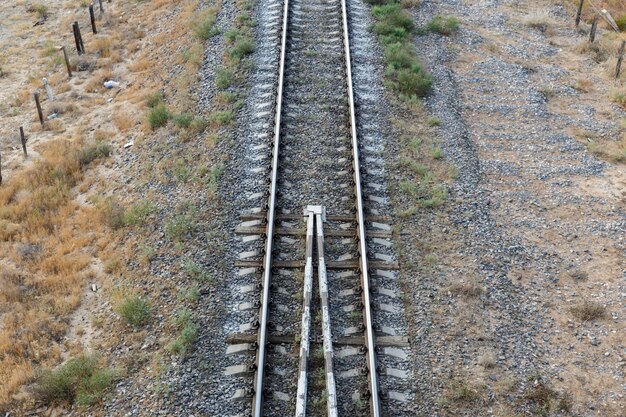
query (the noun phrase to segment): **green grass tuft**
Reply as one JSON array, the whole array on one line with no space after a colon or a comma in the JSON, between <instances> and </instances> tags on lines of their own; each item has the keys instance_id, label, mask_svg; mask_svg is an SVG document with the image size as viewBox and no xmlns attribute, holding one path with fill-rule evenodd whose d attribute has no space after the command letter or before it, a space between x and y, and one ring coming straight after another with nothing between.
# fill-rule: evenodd
<instances>
[{"instance_id":1,"label":"green grass tuft","mask_svg":"<svg viewBox=\"0 0 626 417\"><path fill-rule=\"evenodd\" d=\"M420 31L422 33L430 32L434 33L438 33L447 36L451 35L459 30L460 22L456 17L444 17L439 15L436 16L423 27Z\"/></svg>"},{"instance_id":2,"label":"green grass tuft","mask_svg":"<svg viewBox=\"0 0 626 417\"><path fill-rule=\"evenodd\" d=\"M171 116L169 111L164 104L160 104L150 110L148 118L149 123L152 129L156 129L166 125Z\"/></svg>"},{"instance_id":3,"label":"green grass tuft","mask_svg":"<svg viewBox=\"0 0 626 417\"><path fill-rule=\"evenodd\" d=\"M85 166L97 159L103 159L110 156L112 148L108 143L99 142L94 145L86 147L82 149L80 154L79 161L81 166Z\"/></svg>"},{"instance_id":4,"label":"green grass tuft","mask_svg":"<svg viewBox=\"0 0 626 417\"><path fill-rule=\"evenodd\" d=\"M176 339L165 348L174 354L184 356L192 347L197 337L198 325L193 322L191 314L188 309L182 309L177 315L174 320L174 325L178 328L180 332Z\"/></svg>"},{"instance_id":5,"label":"green grass tuft","mask_svg":"<svg viewBox=\"0 0 626 417\"><path fill-rule=\"evenodd\" d=\"M151 95L147 98L146 103L149 108L154 108L160 105L160 104L164 104L164 98L163 94L159 91Z\"/></svg>"},{"instance_id":6,"label":"green grass tuft","mask_svg":"<svg viewBox=\"0 0 626 417\"><path fill-rule=\"evenodd\" d=\"M119 376L119 372L114 369L102 368L98 357L94 355L81 355L52 370L46 372L37 380L36 392L41 400L46 403L76 403L83 406L90 406L100 401L107 390Z\"/></svg>"},{"instance_id":7,"label":"green grass tuft","mask_svg":"<svg viewBox=\"0 0 626 417\"><path fill-rule=\"evenodd\" d=\"M225 111L217 111L212 113L209 117L209 123L219 126L228 125L232 123L234 118L233 112L230 109Z\"/></svg>"},{"instance_id":8,"label":"green grass tuft","mask_svg":"<svg viewBox=\"0 0 626 417\"><path fill-rule=\"evenodd\" d=\"M172 241L177 242L181 242L187 234L191 233L194 229L194 225L190 217L191 216L179 214L175 216L171 221L167 223L165 229L165 233L166 237Z\"/></svg>"},{"instance_id":9,"label":"green grass tuft","mask_svg":"<svg viewBox=\"0 0 626 417\"><path fill-rule=\"evenodd\" d=\"M190 114L186 113L181 113L173 116L172 119L173 123L177 126L181 128L186 128L190 127L193 118Z\"/></svg>"},{"instance_id":10,"label":"green grass tuft","mask_svg":"<svg viewBox=\"0 0 626 417\"><path fill-rule=\"evenodd\" d=\"M193 29L195 36L202 41L206 41L215 35L219 34L219 30L215 26L216 18L216 14L213 9L209 9L204 11L200 17L194 22Z\"/></svg>"},{"instance_id":11,"label":"green grass tuft","mask_svg":"<svg viewBox=\"0 0 626 417\"><path fill-rule=\"evenodd\" d=\"M216 73L216 87L220 90L224 90L230 87L234 80L234 76L233 72L227 69L223 68L219 68Z\"/></svg>"},{"instance_id":12,"label":"green grass tuft","mask_svg":"<svg viewBox=\"0 0 626 417\"><path fill-rule=\"evenodd\" d=\"M131 295L124 297L121 303L117 306L116 311L126 323L135 327L139 327L148 323L151 319L150 306L148 300L138 295Z\"/></svg>"}]
</instances>

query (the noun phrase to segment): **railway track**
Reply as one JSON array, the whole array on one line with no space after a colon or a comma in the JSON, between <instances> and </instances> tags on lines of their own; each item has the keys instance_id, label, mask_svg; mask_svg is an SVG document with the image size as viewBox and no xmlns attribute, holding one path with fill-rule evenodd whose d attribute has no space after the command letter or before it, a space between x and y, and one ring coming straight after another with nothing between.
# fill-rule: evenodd
<instances>
[{"instance_id":1,"label":"railway track","mask_svg":"<svg viewBox=\"0 0 626 417\"><path fill-rule=\"evenodd\" d=\"M269 188L252 194L266 203L243 214L237 232L256 247L241 253L236 265L242 275L258 277L259 281L247 286L245 292L259 293L258 300L240 303L237 308L250 319L241 325L239 331L229 336L229 354L254 353L253 361L226 367L226 374L244 381L248 377L253 383L236 390L232 400L245 400L243 416L361 415L382 416L383 400L406 401L405 394L387 390L381 395L380 373L406 379L408 372L388 367L389 359L379 363L379 357L389 351L401 361L407 358L402 348L408 344L407 339L374 318L373 305L378 306L381 317L401 313L400 308L392 303L374 303L370 271L374 271L381 285L385 279L394 279L396 266L393 256L376 250L391 247L390 219L371 206L367 215L364 197L357 115L354 96L348 8L345 0L284 0L280 8L280 47L276 63L275 102L257 104L260 109L273 108L272 135L261 133L269 148L269 165L256 171L269 175ZM397 298L396 292L378 284L375 292L389 298ZM276 26L275 12L266 23L268 27ZM381 204L381 199L373 196L372 204ZM369 188L377 189L377 184L369 181Z\"/></svg>"}]
</instances>

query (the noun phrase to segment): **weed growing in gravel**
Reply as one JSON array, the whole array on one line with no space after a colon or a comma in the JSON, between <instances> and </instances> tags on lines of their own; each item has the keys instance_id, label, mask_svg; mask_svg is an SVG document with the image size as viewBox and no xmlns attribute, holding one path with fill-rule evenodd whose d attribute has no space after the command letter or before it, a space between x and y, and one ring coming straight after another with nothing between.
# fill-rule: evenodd
<instances>
[{"instance_id":1,"label":"weed growing in gravel","mask_svg":"<svg viewBox=\"0 0 626 417\"><path fill-rule=\"evenodd\" d=\"M620 31L624 32L625 30L626 32L626 15L621 15L615 19L615 21Z\"/></svg>"},{"instance_id":2,"label":"weed growing in gravel","mask_svg":"<svg viewBox=\"0 0 626 417\"><path fill-rule=\"evenodd\" d=\"M193 231L194 225L192 220L190 216L181 214L175 216L171 221L166 224L165 230L165 234L168 239L174 242L181 242L185 236Z\"/></svg>"},{"instance_id":3,"label":"weed growing in gravel","mask_svg":"<svg viewBox=\"0 0 626 417\"><path fill-rule=\"evenodd\" d=\"M207 187L211 193L211 194L215 192L220 178L223 173L225 168L223 164L217 164L212 167L208 174L206 181L207 183Z\"/></svg>"},{"instance_id":4,"label":"weed growing in gravel","mask_svg":"<svg viewBox=\"0 0 626 417\"><path fill-rule=\"evenodd\" d=\"M529 13L523 18L522 23L530 27L538 29L545 32L553 21L548 10L544 9L539 10L534 10Z\"/></svg>"},{"instance_id":5,"label":"weed growing in gravel","mask_svg":"<svg viewBox=\"0 0 626 417\"><path fill-rule=\"evenodd\" d=\"M177 181L182 182L186 182L190 178L189 165L184 159L180 158L174 162L173 174Z\"/></svg>"},{"instance_id":6,"label":"weed growing in gravel","mask_svg":"<svg viewBox=\"0 0 626 417\"><path fill-rule=\"evenodd\" d=\"M150 108L154 108L161 104L164 104L164 98L162 93L160 92L155 92L147 97L146 101L146 105Z\"/></svg>"},{"instance_id":7,"label":"weed growing in gravel","mask_svg":"<svg viewBox=\"0 0 626 417\"><path fill-rule=\"evenodd\" d=\"M234 118L233 112L230 109L225 111L217 111L212 113L209 117L209 122L216 126L221 126L231 124Z\"/></svg>"},{"instance_id":8,"label":"weed growing in gravel","mask_svg":"<svg viewBox=\"0 0 626 417\"><path fill-rule=\"evenodd\" d=\"M445 17L437 15L422 28L418 31L422 34L429 32L438 33L443 35L448 36L454 33L459 30L460 21L455 17Z\"/></svg>"},{"instance_id":9,"label":"weed growing in gravel","mask_svg":"<svg viewBox=\"0 0 626 417\"><path fill-rule=\"evenodd\" d=\"M148 200L144 200L134 204L125 212L123 220L124 225L129 226L136 226L144 224L147 219L149 215L153 213L155 209L153 203Z\"/></svg>"},{"instance_id":10,"label":"weed growing in gravel","mask_svg":"<svg viewBox=\"0 0 626 417\"><path fill-rule=\"evenodd\" d=\"M408 141L408 146L411 151L417 155L418 154L422 144L422 140L419 138L413 138Z\"/></svg>"},{"instance_id":11,"label":"weed growing in gravel","mask_svg":"<svg viewBox=\"0 0 626 417\"><path fill-rule=\"evenodd\" d=\"M216 19L217 13L217 9L212 7L207 9L201 13L197 20L193 24L193 29L195 36L199 39L203 41L207 40L213 36L219 34L219 30L215 26Z\"/></svg>"},{"instance_id":12,"label":"weed growing in gravel","mask_svg":"<svg viewBox=\"0 0 626 417\"><path fill-rule=\"evenodd\" d=\"M414 173L420 177L426 177L430 172L429 168L427 166L420 163L414 161L410 161L408 164L408 168Z\"/></svg>"},{"instance_id":13,"label":"weed growing in gravel","mask_svg":"<svg viewBox=\"0 0 626 417\"><path fill-rule=\"evenodd\" d=\"M232 85L234 79L234 75L232 71L228 69L224 68L219 68L216 73L215 84L216 82L216 87L220 90L224 90L228 88Z\"/></svg>"},{"instance_id":14,"label":"weed growing in gravel","mask_svg":"<svg viewBox=\"0 0 626 417\"><path fill-rule=\"evenodd\" d=\"M435 266L438 260L436 255L432 254L427 254L424 259L426 264L429 266Z\"/></svg>"},{"instance_id":15,"label":"weed growing in gravel","mask_svg":"<svg viewBox=\"0 0 626 417\"><path fill-rule=\"evenodd\" d=\"M431 157L436 160L442 159L444 156L443 150L440 147L436 146L431 149L430 152Z\"/></svg>"},{"instance_id":16,"label":"weed growing in gravel","mask_svg":"<svg viewBox=\"0 0 626 417\"><path fill-rule=\"evenodd\" d=\"M379 39L384 46L384 55L387 66L386 74L389 86L400 93L402 98L406 101L415 101L417 97L426 95L430 90L432 83L432 78L420 65L415 48L410 40L414 29L414 24L409 13L402 9L400 5L390 0L385 1L375 1L371 3L378 4L371 9L376 21L374 32L378 34Z\"/></svg>"},{"instance_id":17,"label":"weed growing in gravel","mask_svg":"<svg viewBox=\"0 0 626 417\"><path fill-rule=\"evenodd\" d=\"M529 401L534 405L535 412L545 415L555 408L557 404L558 394L550 385L539 378L531 378L531 383L524 393L524 398Z\"/></svg>"},{"instance_id":18,"label":"weed growing in gravel","mask_svg":"<svg viewBox=\"0 0 626 417\"><path fill-rule=\"evenodd\" d=\"M150 125L153 130L166 125L171 116L170 112L164 104L160 104L155 107L151 109L148 116L148 120Z\"/></svg>"},{"instance_id":19,"label":"weed growing in gravel","mask_svg":"<svg viewBox=\"0 0 626 417\"><path fill-rule=\"evenodd\" d=\"M181 113L172 116L172 120L175 125L181 128L189 128L193 119L193 118L190 114L186 113Z\"/></svg>"},{"instance_id":20,"label":"weed growing in gravel","mask_svg":"<svg viewBox=\"0 0 626 417\"><path fill-rule=\"evenodd\" d=\"M418 188L416 184L409 181L402 181L400 184L400 190L406 194L410 197L415 198L417 198L418 192Z\"/></svg>"},{"instance_id":21,"label":"weed growing in gravel","mask_svg":"<svg viewBox=\"0 0 626 417\"><path fill-rule=\"evenodd\" d=\"M198 327L193 321L189 310L184 309L179 312L174 320L174 325L179 329L180 333L176 339L167 346L167 350L175 354L183 356L190 350L197 337Z\"/></svg>"},{"instance_id":22,"label":"weed growing in gravel","mask_svg":"<svg viewBox=\"0 0 626 417\"><path fill-rule=\"evenodd\" d=\"M185 290L182 290L178 298L181 300L187 301L191 303L196 303L198 300L200 295L200 291L198 285L194 284Z\"/></svg>"},{"instance_id":23,"label":"weed growing in gravel","mask_svg":"<svg viewBox=\"0 0 626 417\"><path fill-rule=\"evenodd\" d=\"M427 125L432 127L435 126L440 126L441 122L439 118L435 116L431 116L433 117L428 117L428 119L426 121Z\"/></svg>"},{"instance_id":24,"label":"weed growing in gravel","mask_svg":"<svg viewBox=\"0 0 626 417\"><path fill-rule=\"evenodd\" d=\"M81 166L85 166L97 159L103 159L110 156L112 151L112 147L107 143L99 142L93 145L84 147L81 151L79 159Z\"/></svg>"},{"instance_id":25,"label":"weed growing in gravel","mask_svg":"<svg viewBox=\"0 0 626 417\"><path fill-rule=\"evenodd\" d=\"M457 283L454 283L449 286L448 289L452 295L460 295L468 297L478 297L484 292L484 288L476 283L472 282L461 282Z\"/></svg>"},{"instance_id":26,"label":"weed growing in gravel","mask_svg":"<svg viewBox=\"0 0 626 417\"><path fill-rule=\"evenodd\" d=\"M483 398L485 388L483 385L473 384L464 381L454 380L447 384L444 390L444 400L453 403L472 403L481 401Z\"/></svg>"},{"instance_id":27,"label":"weed growing in gravel","mask_svg":"<svg viewBox=\"0 0 626 417\"><path fill-rule=\"evenodd\" d=\"M135 294L136 295L129 295L124 298L116 308L116 311L125 322L135 327L139 327L148 323L151 320L150 305L147 299Z\"/></svg>"},{"instance_id":28,"label":"weed growing in gravel","mask_svg":"<svg viewBox=\"0 0 626 417\"><path fill-rule=\"evenodd\" d=\"M184 261L183 267L186 273L193 279L200 282L207 282L211 283L212 281L211 277L207 274L203 267L197 263L191 260Z\"/></svg>"},{"instance_id":29,"label":"weed growing in gravel","mask_svg":"<svg viewBox=\"0 0 626 417\"><path fill-rule=\"evenodd\" d=\"M114 229L130 226L138 226L144 224L147 218L154 210L154 205L148 200L141 201L125 209L117 202L114 199L108 198L100 203L100 207L104 221L107 224Z\"/></svg>"},{"instance_id":30,"label":"weed growing in gravel","mask_svg":"<svg viewBox=\"0 0 626 417\"><path fill-rule=\"evenodd\" d=\"M252 38L248 35L242 35L237 37L232 47L227 52L230 58L236 61L240 61L242 59L247 55L254 51L254 44Z\"/></svg>"},{"instance_id":31,"label":"weed growing in gravel","mask_svg":"<svg viewBox=\"0 0 626 417\"><path fill-rule=\"evenodd\" d=\"M203 131L205 130L207 126L207 122L204 118L200 117L194 117L191 121L189 127L192 131L199 132Z\"/></svg>"},{"instance_id":32,"label":"weed growing in gravel","mask_svg":"<svg viewBox=\"0 0 626 417\"><path fill-rule=\"evenodd\" d=\"M444 184L438 184L431 189L430 194L430 198L421 201L421 205L426 208L434 208L440 206L444 203L447 198L447 190Z\"/></svg>"},{"instance_id":33,"label":"weed growing in gravel","mask_svg":"<svg viewBox=\"0 0 626 417\"><path fill-rule=\"evenodd\" d=\"M80 405L89 406L99 401L106 391L119 376L120 372L114 369L103 368L98 357L94 355L81 355L50 371L45 372L37 381L36 392L41 400L47 403L71 403L75 402Z\"/></svg>"},{"instance_id":34,"label":"weed growing in gravel","mask_svg":"<svg viewBox=\"0 0 626 417\"><path fill-rule=\"evenodd\" d=\"M140 247L140 261L144 266L148 266L152 260L156 257L157 253L156 249L150 246L144 245Z\"/></svg>"}]
</instances>

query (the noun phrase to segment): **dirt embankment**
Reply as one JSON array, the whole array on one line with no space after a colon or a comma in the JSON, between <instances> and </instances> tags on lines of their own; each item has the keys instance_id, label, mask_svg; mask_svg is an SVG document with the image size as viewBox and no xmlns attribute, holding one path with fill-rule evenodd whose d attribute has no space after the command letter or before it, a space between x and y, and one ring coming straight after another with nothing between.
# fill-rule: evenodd
<instances>
[{"instance_id":1,"label":"dirt embankment","mask_svg":"<svg viewBox=\"0 0 626 417\"><path fill-rule=\"evenodd\" d=\"M130 187L136 167L145 163L143 151L156 135L148 122L146 100L158 91L164 96L171 116L192 120L196 109L193 89L203 57L203 35L194 35L209 18L199 1L103 2L104 12L94 5L97 34L92 34L87 1L68 0L55 2L18 1L0 3L0 120L0 149L3 181L0 187L0 380L0 409L16 414L35 405L31 384L39 374L69 358L92 352L100 353L99 366L110 366L117 376L133 370L125 364L123 355L112 357L105 347L117 344L129 329L113 311L119 300L142 289L132 289L126 264L136 258L133 236L154 215L147 195L137 196ZM86 54L77 56L71 23L79 23ZM172 129L186 138L201 136L205 125L197 121L191 129ZM40 126L33 97L35 90L40 94L45 125ZM28 156L23 157L18 134L20 125L26 132ZM60 46L67 47L73 76L69 79ZM83 396L85 403L99 403L103 398ZM106 81L113 81L112 89L104 85ZM68 388L70 398L78 393ZM52 95L46 92L44 77Z\"/></svg>"}]
</instances>

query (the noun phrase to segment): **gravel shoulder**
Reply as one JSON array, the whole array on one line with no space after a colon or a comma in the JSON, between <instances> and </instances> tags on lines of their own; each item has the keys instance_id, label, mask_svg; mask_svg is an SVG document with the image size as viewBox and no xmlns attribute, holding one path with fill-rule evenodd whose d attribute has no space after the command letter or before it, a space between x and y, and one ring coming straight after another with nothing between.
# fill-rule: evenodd
<instances>
[{"instance_id":1,"label":"gravel shoulder","mask_svg":"<svg viewBox=\"0 0 626 417\"><path fill-rule=\"evenodd\" d=\"M624 165L599 159L588 145L593 140L608 147L620 140L623 109L611 102L610 92L621 84L611 80L604 68L576 50L587 35L573 29L571 8L546 2L453 2L424 1L412 13L421 26L437 15L458 17L462 23L459 33L449 37L433 33L415 38L415 44L435 80L433 94L424 101L428 113L437 116L442 124L436 129L447 159L458 169L458 177L450 187L450 199L443 213L422 212L409 221L416 230L405 234L405 272L414 274L415 338L419 359L415 364L421 395L418 410L439 415L536 415L541 412L565 415L621 415L624 411L624 232L626 228ZM525 16L538 9L547 11L549 32L524 24ZM576 316L577 307L600 304L604 317L585 321ZM423 260L428 250L436 254L438 264L428 267ZM591 79L593 88L582 92L576 80ZM537 398L537 387L551 387L547 400ZM422 262L422 267L412 268L412 262Z\"/></svg>"}]
</instances>

